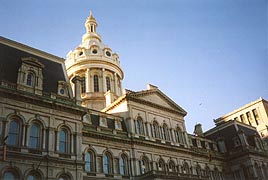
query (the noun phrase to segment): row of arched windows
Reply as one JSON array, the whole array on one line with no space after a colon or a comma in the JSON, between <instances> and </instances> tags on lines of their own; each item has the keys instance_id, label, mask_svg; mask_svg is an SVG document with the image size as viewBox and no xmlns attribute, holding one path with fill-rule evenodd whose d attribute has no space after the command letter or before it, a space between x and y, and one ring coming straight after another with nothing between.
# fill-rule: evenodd
<instances>
[{"instance_id":1,"label":"row of arched windows","mask_svg":"<svg viewBox=\"0 0 268 180\"><path fill-rule=\"evenodd\" d=\"M114 159L113 154L107 151L103 154L102 159L102 172L105 174L114 174L114 171L118 171L119 174L123 176L128 176L129 174L129 160L127 155L125 154L121 154L119 158L120 159L118 159L114 161L115 157ZM85 154L84 156L85 166L84 168L87 173L95 172L97 171L96 166L96 155L94 151L90 150L88 150ZM118 169L114 169L117 167L118 167ZM114 163L118 163L119 164L114 164Z\"/></svg>"},{"instance_id":2,"label":"row of arched windows","mask_svg":"<svg viewBox=\"0 0 268 180\"><path fill-rule=\"evenodd\" d=\"M6 180L17 180L22 179L22 175L21 174L17 168L8 168L4 171L3 175L1 179ZM44 176L40 171L36 170L32 170L27 173L25 177L26 177L25 180L41 180L46 178ZM69 180L74 179L70 177L72 176L65 173L62 173L58 175L57 180Z\"/></svg>"},{"instance_id":3,"label":"row of arched windows","mask_svg":"<svg viewBox=\"0 0 268 180\"><path fill-rule=\"evenodd\" d=\"M100 91L99 84L99 77L98 75L94 75L93 78L93 88L94 92L98 92ZM87 78L83 77L81 79L81 93L85 93L86 91L86 79ZM108 76L107 75L105 79L106 87L106 91L112 90L111 89L111 78Z\"/></svg>"},{"instance_id":4,"label":"row of arched windows","mask_svg":"<svg viewBox=\"0 0 268 180\"><path fill-rule=\"evenodd\" d=\"M141 117L137 117L137 120L135 120L135 130L137 134L150 136L161 139L169 141L173 141L175 142L184 144L185 143L185 139L184 138L183 133L179 127L178 127L174 130L168 128L167 124L164 123L163 126L159 126L159 125L157 121L153 121L153 123L148 127L147 125L143 123L143 121ZM150 128L151 132L151 135L149 133L148 128Z\"/></svg>"},{"instance_id":5,"label":"row of arched windows","mask_svg":"<svg viewBox=\"0 0 268 180\"><path fill-rule=\"evenodd\" d=\"M44 126L40 120L33 120L29 125L29 126L23 124L23 122L20 117L16 116L12 116L10 119L9 124L6 143L8 146L19 147L24 145L30 149L32 149L41 150L45 148L45 140L44 138L48 133ZM71 151L71 132L69 128L65 126L62 126L56 133L55 131L55 136L59 136L58 137L58 141L55 142L57 146L59 147L55 150L61 153L70 153ZM24 143L23 139L27 139ZM54 138L57 139L56 137Z\"/></svg>"},{"instance_id":6,"label":"row of arched windows","mask_svg":"<svg viewBox=\"0 0 268 180\"><path fill-rule=\"evenodd\" d=\"M161 158L160 158L157 163L157 169L158 171L173 172L181 173L186 175L193 174L192 169L187 162L184 162L180 167L175 165L175 161L171 160L167 163ZM200 165L197 164L195 168L195 174L199 176L204 176L210 179L211 180L222 180L222 175L217 168L214 168L214 170L210 170L210 169L207 165L203 170ZM144 174L150 171L152 167L151 166L149 159L145 156L143 156L140 161L140 174Z\"/></svg>"}]
</instances>

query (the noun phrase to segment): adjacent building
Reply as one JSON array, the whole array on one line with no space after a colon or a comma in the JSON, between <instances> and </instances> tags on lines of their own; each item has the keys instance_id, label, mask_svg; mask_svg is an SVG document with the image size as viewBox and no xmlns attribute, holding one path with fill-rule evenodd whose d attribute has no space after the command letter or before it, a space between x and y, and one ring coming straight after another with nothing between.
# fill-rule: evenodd
<instances>
[{"instance_id":1,"label":"adjacent building","mask_svg":"<svg viewBox=\"0 0 268 180\"><path fill-rule=\"evenodd\" d=\"M223 122L207 132L203 133L200 125L196 126L196 135L187 134L184 117L188 114L185 110L166 95L156 86L148 84L146 89L140 91L122 90L122 83L125 74L120 66L119 55L106 45L103 44L101 36L97 32L97 22L91 12L85 23L86 31L82 38L81 44L74 50L69 52L66 60L36 49L2 37L0 39L0 179L9 180L17 179L34 180L44 179L51 180L132 179L138 180L147 179L212 180L235 179L263 179L267 178L268 157L266 144L260 139L255 128L236 121ZM233 141L238 144L229 145ZM262 171L257 170L261 165ZM243 176L244 168L246 172Z\"/></svg>"},{"instance_id":2,"label":"adjacent building","mask_svg":"<svg viewBox=\"0 0 268 180\"><path fill-rule=\"evenodd\" d=\"M262 138L266 140L268 143L268 101L260 97L260 98L241 107L215 120L216 126L222 123L227 121L232 120L238 121L251 126L255 127Z\"/></svg>"}]
</instances>

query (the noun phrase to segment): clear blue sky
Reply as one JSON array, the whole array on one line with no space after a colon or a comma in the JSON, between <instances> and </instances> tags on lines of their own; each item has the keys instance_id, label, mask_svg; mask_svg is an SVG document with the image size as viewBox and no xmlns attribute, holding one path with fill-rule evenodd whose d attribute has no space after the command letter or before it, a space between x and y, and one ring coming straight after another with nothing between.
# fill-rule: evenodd
<instances>
[{"instance_id":1,"label":"clear blue sky","mask_svg":"<svg viewBox=\"0 0 268 180\"><path fill-rule=\"evenodd\" d=\"M56 55L65 58L67 53L79 44L82 36L85 32L84 23L91 9L99 24L98 31L105 44L109 45L113 51L118 52L125 75L123 83L124 88L135 90L145 89L147 83L154 84L187 111L186 122L188 132L193 133L193 126L197 123L202 123L205 130L214 126L213 119L225 114L260 97L268 98L268 20L267 0L136 0L77 0L73 1L55 0L28 0L24 1L0 0L0 35Z\"/></svg>"}]
</instances>

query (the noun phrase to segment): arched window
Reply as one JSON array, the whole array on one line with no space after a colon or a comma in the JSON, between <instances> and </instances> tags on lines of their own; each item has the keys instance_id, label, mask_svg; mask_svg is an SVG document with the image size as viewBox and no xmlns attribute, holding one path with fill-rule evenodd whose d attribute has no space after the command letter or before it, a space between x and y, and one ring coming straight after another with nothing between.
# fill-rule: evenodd
<instances>
[{"instance_id":1,"label":"arched window","mask_svg":"<svg viewBox=\"0 0 268 180\"><path fill-rule=\"evenodd\" d=\"M27 176L27 180L41 180L41 177L39 173L34 171L30 172L31 173Z\"/></svg>"},{"instance_id":2,"label":"arched window","mask_svg":"<svg viewBox=\"0 0 268 180\"><path fill-rule=\"evenodd\" d=\"M59 152L64 153L68 153L68 133L66 129L61 129L59 133Z\"/></svg>"},{"instance_id":3,"label":"arched window","mask_svg":"<svg viewBox=\"0 0 268 180\"><path fill-rule=\"evenodd\" d=\"M207 165L204 172L205 174L205 176L209 178L210 180L211 178L211 172L209 167Z\"/></svg>"},{"instance_id":4,"label":"arched window","mask_svg":"<svg viewBox=\"0 0 268 180\"><path fill-rule=\"evenodd\" d=\"M17 173L13 170L10 169L8 170L5 172L4 171L3 180L16 180L20 179Z\"/></svg>"},{"instance_id":5,"label":"arched window","mask_svg":"<svg viewBox=\"0 0 268 180\"><path fill-rule=\"evenodd\" d=\"M149 171L149 160L145 157L144 156L141 160L140 164L141 174L144 174Z\"/></svg>"},{"instance_id":6,"label":"arched window","mask_svg":"<svg viewBox=\"0 0 268 180\"><path fill-rule=\"evenodd\" d=\"M34 82L35 76L33 72L28 72L26 80L26 84L29 86L34 86Z\"/></svg>"},{"instance_id":7,"label":"arched window","mask_svg":"<svg viewBox=\"0 0 268 180\"><path fill-rule=\"evenodd\" d=\"M198 176L201 176L202 170L200 166L200 165L197 164L196 168L196 172Z\"/></svg>"},{"instance_id":8,"label":"arched window","mask_svg":"<svg viewBox=\"0 0 268 180\"><path fill-rule=\"evenodd\" d=\"M11 172L5 172L4 175L4 180L15 180L15 177L13 173Z\"/></svg>"},{"instance_id":9,"label":"arched window","mask_svg":"<svg viewBox=\"0 0 268 180\"><path fill-rule=\"evenodd\" d=\"M261 180L263 177L263 176L261 168L257 163L255 163L255 167L257 174L257 175Z\"/></svg>"},{"instance_id":10,"label":"arched window","mask_svg":"<svg viewBox=\"0 0 268 180\"><path fill-rule=\"evenodd\" d=\"M155 138L160 138L159 127L158 123L155 121L153 123L153 133L152 133Z\"/></svg>"},{"instance_id":11,"label":"arched window","mask_svg":"<svg viewBox=\"0 0 268 180\"><path fill-rule=\"evenodd\" d=\"M86 84L85 77L82 77L81 80L81 93L85 93L86 91Z\"/></svg>"},{"instance_id":12,"label":"arched window","mask_svg":"<svg viewBox=\"0 0 268 180\"><path fill-rule=\"evenodd\" d=\"M143 134L143 122L141 117L138 117L136 121L136 133L139 134Z\"/></svg>"},{"instance_id":13,"label":"arched window","mask_svg":"<svg viewBox=\"0 0 268 180\"><path fill-rule=\"evenodd\" d=\"M183 143L182 132L180 128L178 126L175 131L175 141L179 143Z\"/></svg>"},{"instance_id":14,"label":"arched window","mask_svg":"<svg viewBox=\"0 0 268 180\"><path fill-rule=\"evenodd\" d=\"M182 167L182 173L185 174L190 174L190 170L189 166L187 162L184 162L183 166Z\"/></svg>"},{"instance_id":15,"label":"arched window","mask_svg":"<svg viewBox=\"0 0 268 180\"><path fill-rule=\"evenodd\" d=\"M111 174L112 172L112 157L110 153L106 152L103 157L103 170L104 174Z\"/></svg>"},{"instance_id":16,"label":"arched window","mask_svg":"<svg viewBox=\"0 0 268 180\"><path fill-rule=\"evenodd\" d=\"M264 163L262 166L262 167L264 174L264 178L268 179L268 169L265 165Z\"/></svg>"},{"instance_id":17,"label":"arched window","mask_svg":"<svg viewBox=\"0 0 268 180\"><path fill-rule=\"evenodd\" d=\"M128 163L127 156L125 155L121 155L120 159L119 160L119 167L120 173L123 177L124 176L128 175Z\"/></svg>"},{"instance_id":18,"label":"arched window","mask_svg":"<svg viewBox=\"0 0 268 180\"><path fill-rule=\"evenodd\" d=\"M36 123L33 123L31 127L30 128L30 133L29 144L29 148L33 148L35 149L40 148L40 143L41 145L40 138L40 125Z\"/></svg>"},{"instance_id":19,"label":"arched window","mask_svg":"<svg viewBox=\"0 0 268 180\"><path fill-rule=\"evenodd\" d=\"M90 151L88 151L85 155L85 171L88 172L93 172L94 170L94 165L93 167L94 163L94 153Z\"/></svg>"},{"instance_id":20,"label":"arched window","mask_svg":"<svg viewBox=\"0 0 268 180\"><path fill-rule=\"evenodd\" d=\"M94 92L99 92L99 82L98 75L94 75L93 79L94 81Z\"/></svg>"},{"instance_id":21,"label":"arched window","mask_svg":"<svg viewBox=\"0 0 268 180\"><path fill-rule=\"evenodd\" d=\"M160 159L158 163L158 170L161 171L165 171L165 163L163 159Z\"/></svg>"},{"instance_id":22,"label":"arched window","mask_svg":"<svg viewBox=\"0 0 268 180\"><path fill-rule=\"evenodd\" d=\"M163 127L163 134L164 140L169 140L169 137L168 128L166 124L164 124Z\"/></svg>"},{"instance_id":23,"label":"arched window","mask_svg":"<svg viewBox=\"0 0 268 180\"><path fill-rule=\"evenodd\" d=\"M106 85L107 91L111 90L111 88L110 77L107 76L106 79Z\"/></svg>"},{"instance_id":24,"label":"arched window","mask_svg":"<svg viewBox=\"0 0 268 180\"><path fill-rule=\"evenodd\" d=\"M169 171L172 172L176 172L176 169L174 161L170 160L168 165L169 167Z\"/></svg>"},{"instance_id":25,"label":"arched window","mask_svg":"<svg viewBox=\"0 0 268 180\"><path fill-rule=\"evenodd\" d=\"M12 120L10 123L8 136L7 143L8 145L19 146L20 144L19 140L20 138L20 124L18 120Z\"/></svg>"},{"instance_id":26,"label":"arched window","mask_svg":"<svg viewBox=\"0 0 268 180\"><path fill-rule=\"evenodd\" d=\"M216 180L220 180L220 174L218 169L216 168L215 168L212 174L213 174L213 179ZM260 177L262 176L257 176Z\"/></svg>"},{"instance_id":27,"label":"arched window","mask_svg":"<svg viewBox=\"0 0 268 180\"><path fill-rule=\"evenodd\" d=\"M62 175L57 179L60 180L70 180L71 179L68 175L64 174Z\"/></svg>"}]
</instances>

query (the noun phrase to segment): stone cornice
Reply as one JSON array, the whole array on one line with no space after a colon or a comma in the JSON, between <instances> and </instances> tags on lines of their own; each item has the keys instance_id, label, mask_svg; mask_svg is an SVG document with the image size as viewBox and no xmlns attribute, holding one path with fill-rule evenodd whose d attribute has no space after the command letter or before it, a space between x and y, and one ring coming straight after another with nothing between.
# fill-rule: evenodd
<instances>
[{"instance_id":1,"label":"stone cornice","mask_svg":"<svg viewBox=\"0 0 268 180\"><path fill-rule=\"evenodd\" d=\"M21 91L17 91L9 88L6 88L2 86L0 86L0 97L2 97L28 103L34 104L36 105L54 109L57 110L63 111L80 115L84 115L86 112L85 108L78 106L73 102L74 103L65 103L62 101L52 99L48 97L45 97Z\"/></svg>"}]
</instances>

